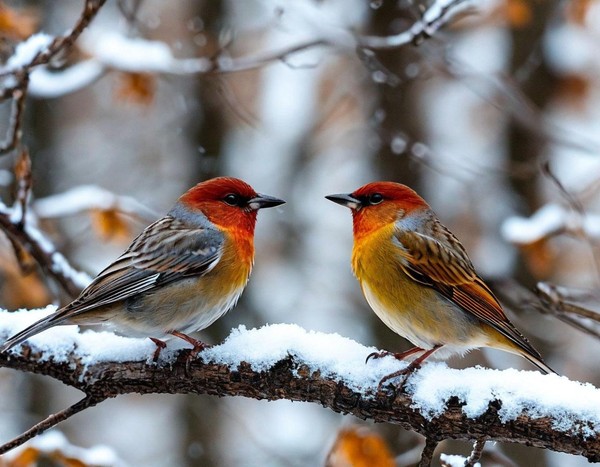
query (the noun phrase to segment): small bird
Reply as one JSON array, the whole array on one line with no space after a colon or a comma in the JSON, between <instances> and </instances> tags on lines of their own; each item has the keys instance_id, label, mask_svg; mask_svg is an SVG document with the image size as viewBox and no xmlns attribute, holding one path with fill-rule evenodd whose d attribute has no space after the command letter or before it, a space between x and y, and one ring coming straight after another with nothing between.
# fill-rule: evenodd
<instances>
[{"instance_id":1,"label":"small bird","mask_svg":"<svg viewBox=\"0 0 600 467\"><path fill-rule=\"evenodd\" d=\"M338 194L326 196L329 200L351 209L353 217L353 236L352 267L368 303L380 319L393 331L411 342L415 347L402 353L381 352L372 354L366 359L392 355L401 360L410 356L418 356L407 368L384 377L379 384L379 390L388 379L409 374L434 353L438 358L446 358L457 353L461 355L474 348L487 347L498 349L522 356L546 373L555 373L542 359L540 355L506 317L500 304L489 288L477 274L462 244L439 220L428 204L412 189L404 185L391 182L375 182L363 186L350 194Z\"/></svg>"},{"instance_id":2,"label":"small bird","mask_svg":"<svg viewBox=\"0 0 600 467\"><path fill-rule=\"evenodd\" d=\"M193 345L196 354L207 345L186 334L207 327L233 307L247 284L254 260L254 233L258 210L283 204L283 200L258 193L247 183L235 178L219 177L199 183L181 196L167 215L145 228L121 256L100 273L81 293L74 301L8 339L0 348L0 352L4 352L32 336L57 325L86 325L107 324L126 336L150 337L156 344L155 361L166 344L158 338L174 336L181 338Z\"/></svg>"}]
</instances>

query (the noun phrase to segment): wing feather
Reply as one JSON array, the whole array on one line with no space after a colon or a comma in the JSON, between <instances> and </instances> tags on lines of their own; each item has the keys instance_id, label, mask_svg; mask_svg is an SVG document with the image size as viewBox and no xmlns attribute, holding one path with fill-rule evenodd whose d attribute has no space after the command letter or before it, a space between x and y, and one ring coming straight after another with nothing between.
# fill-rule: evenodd
<instances>
[{"instance_id":1,"label":"wing feather","mask_svg":"<svg viewBox=\"0 0 600 467\"><path fill-rule=\"evenodd\" d=\"M426 286L432 287L467 313L474 316L495 329L534 357L541 359L540 355L529 343L526 339L510 322L504 313L500 304L490 289L476 273L466 253L456 238L444 227L440 224L436 224L437 229L442 229L441 241L415 231L397 230L395 234L395 238L399 244L400 256L404 261L402 266L407 275L416 281Z\"/></svg>"},{"instance_id":2,"label":"wing feather","mask_svg":"<svg viewBox=\"0 0 600 467\"><path fill-rule=\"evenodd\" d=\"M99 274L89 286L82 292L78 298L60 312L60 317L65 318L78 315L87 311L124 300L155 288L160 287L180 278L206 274L217 264L222 255L224 236L220 231L209 226L188 226L172 217L168 216L150 225L134 240L129 248L116 260Z\"/></svg>"}]
</instances>

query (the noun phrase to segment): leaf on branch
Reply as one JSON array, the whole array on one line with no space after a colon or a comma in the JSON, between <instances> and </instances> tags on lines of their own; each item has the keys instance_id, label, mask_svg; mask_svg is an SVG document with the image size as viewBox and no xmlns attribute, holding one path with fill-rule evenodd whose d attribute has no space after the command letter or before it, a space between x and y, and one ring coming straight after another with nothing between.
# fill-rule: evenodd
<instances>
[{"instance_id":1,"label":"leaf on branch","mask_svg":"<svg viewBox=\"0 0 600 467\"><path fill-rule=\"evenodd\" d=\"M334 444L328 455L325 467L367 467L371 466L384 467L394 467L395 463L394 458L385 441L378 435L365 429L356 427L350 427L340 431Z\"/></svg>"}]
</instances>

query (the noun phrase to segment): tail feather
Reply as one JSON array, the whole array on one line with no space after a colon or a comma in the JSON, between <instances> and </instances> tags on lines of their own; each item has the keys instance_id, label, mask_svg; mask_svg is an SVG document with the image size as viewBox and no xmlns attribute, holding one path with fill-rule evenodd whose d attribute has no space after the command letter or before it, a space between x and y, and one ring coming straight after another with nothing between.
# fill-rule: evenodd
<instances>
[{"instance_id":1,"label":"tail feather","mask_svg":"<svg viewBox=\"0 0 600 467\"><path fill-rule=\"evenodd\" d=\"M524 353L520 354L530 362L536 366L543 372L546 374L559 374L546 364L544 362L541 358L538 358L534 356L524 352Z\"/></svg>"},{"instance_id":2,"label":"tail feather","mask_svg":"<svg viewBox=\"0 0 600 467\"><path fill-rule=\"evenodd\" d=\"M21 343L29 338L50 328L62 324L66 324L64 319L56 314L53 314L40 320L21 331L10 338L0 346L0 353L4 352Z\"/></svg>"}]
</instances>

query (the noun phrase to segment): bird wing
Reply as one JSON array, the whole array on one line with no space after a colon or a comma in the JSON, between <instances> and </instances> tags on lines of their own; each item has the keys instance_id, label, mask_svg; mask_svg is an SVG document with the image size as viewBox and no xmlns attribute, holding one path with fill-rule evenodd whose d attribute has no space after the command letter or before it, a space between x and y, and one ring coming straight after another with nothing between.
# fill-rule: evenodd
<instances>
[{"instance_id":1,"label":"bird wing","mask_svg":"<svg viewBox=\"0 0 600 467\"><path fill-rule=\"evenodd\" d=\"M196 226L191 227L171 217L167 216L148 226L132 243L126 252L100 273L75 301L68 305L59 314L64 317L78 315L91 309L124 300L157 287L162 286L180 278L205 274L214 268L222 256L224 237L221 232L213 228Z\"/></svg>"},{"instance_id":2,"label":"bird wing","mask_svg":"<svg viewBox=\"0 0 600 467\"><path fill-rule=\"evenodd\" d=\"M433 288L467 313L472 315L491 326L527 352L541 359L538 352L532 347L526 339L510 322L504 313L500 304L490 289L476 273L465 251L455 237L439 223L435 228L442 229L441 234L442 241L414 231L399 230L395 231L395 239L399 244L400 255L404 260L401 265L405 273L414 280L422 284Z\"/></svg>"}]
</instances>

